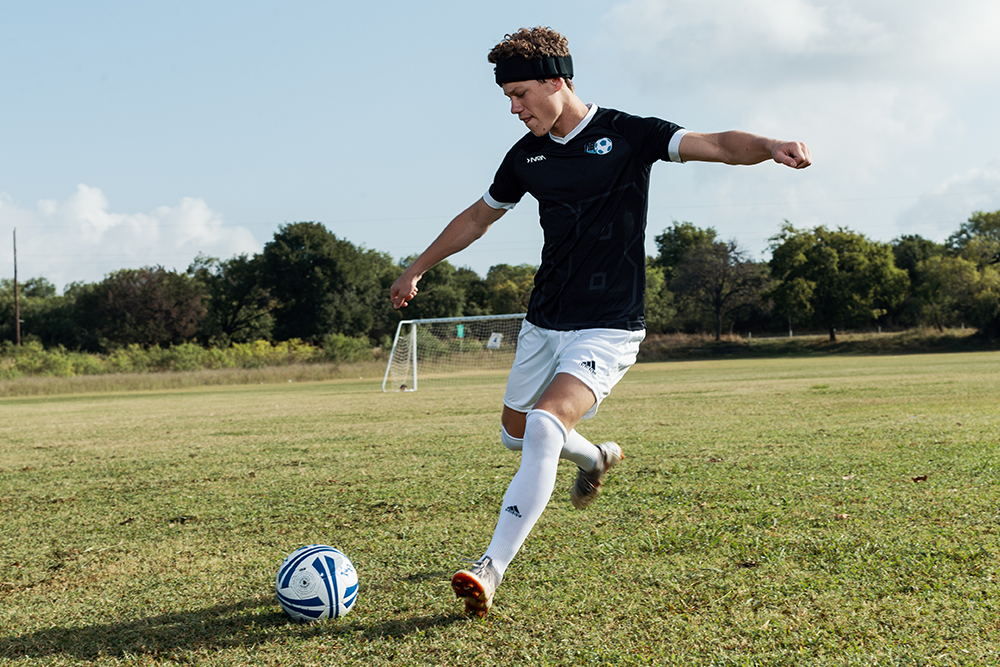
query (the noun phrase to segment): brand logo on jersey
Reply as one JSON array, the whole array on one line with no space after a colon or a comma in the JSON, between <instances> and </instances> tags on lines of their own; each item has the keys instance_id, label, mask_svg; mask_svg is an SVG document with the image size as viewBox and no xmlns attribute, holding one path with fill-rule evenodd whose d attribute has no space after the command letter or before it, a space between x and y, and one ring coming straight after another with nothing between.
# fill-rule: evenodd
<instances>
[{"instance_id":1,"label":"brand logo on jersey","mask_svg":"<svg viewBox=\"0 0 1000 667\"><path fill-rule=\"evenodd\" d=\"M588 361L584 361L579 364L589 370L592 374L596 375L596 362L592 360Z\"/></svg>"},{"instance_id":2,"label":"brand logo on jersey","mask_svg":"<svg viewBox=\"0 0 1000 667\"><path fill-rule=\"evenodd\" d=\"M518 518L522 517L516 505L512 505L507 507L504 511L507 513L509 513Z\"/></svg>"},{"instance_id":3,"label":"brand logo on jersey","mask_svg":"<svg viewBox=\"0 0 1000 667\"><path fill-rule=\"evenodd\" d=\"M586 152L591 154L604 155L610 152L613 146L612 141L606 137L586 145L585 148Z\"/></svg>"},{"instance_id":4,"label":"brand logo on jersey","mask_svg":"<svg viewBox=\"0 0 1000 667\"><path fill-rule=\"evenodd\" d=\"M536 156L527 158L527 163L533 163L543 161L546 159L544 155L540 155Z\"/></svg>"}]
</instances>

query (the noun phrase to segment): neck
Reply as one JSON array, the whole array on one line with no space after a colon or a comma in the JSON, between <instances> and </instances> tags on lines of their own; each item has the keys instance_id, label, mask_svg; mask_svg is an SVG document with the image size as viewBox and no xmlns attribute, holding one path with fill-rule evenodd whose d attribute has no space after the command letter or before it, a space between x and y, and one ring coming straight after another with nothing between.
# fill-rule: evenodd
<instances>
[{"instance_id":1,"label":"neck","mask_svg":"<svg viewBox=\"0 0 1000 667\"><path fill-rule=\"evenodd\" d=\"M586 116L589 110L585 103L573 92L567 90L568 98L561 113L549 132L556 137L564 137L572 131Z\"/></svg>"}]
</instances>

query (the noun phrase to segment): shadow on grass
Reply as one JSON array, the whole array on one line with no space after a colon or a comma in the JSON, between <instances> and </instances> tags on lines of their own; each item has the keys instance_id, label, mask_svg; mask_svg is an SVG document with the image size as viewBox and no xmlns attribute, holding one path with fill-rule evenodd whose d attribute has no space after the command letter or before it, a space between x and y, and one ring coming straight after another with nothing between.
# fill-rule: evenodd
<instances>
[{"instance_id":1,"label":"shadow on grass","mask_svg":"<svg viewBox=\"0 0 1000 667\"><path fill-rule=\"evenodd\" d=\"M42 658L57 656L71 656L79 660L91 660L103 657L123 657L139 655L169 656L200 650L212 650L259 645L287 637L289 628L300 637L359 635L369 639L384 637L400 638L435 627L442 627L467 619L458 613L388 620L382 623L365 623L363 616L353 618L349 616L337 621L298 625L292 624L276 607L276 603L269 599L254 599L187 612L179 612L122 622L91 625L82 627L55 627L18 636L0 636L0 660L25 657Z\"/></svg>"}]
</instances>

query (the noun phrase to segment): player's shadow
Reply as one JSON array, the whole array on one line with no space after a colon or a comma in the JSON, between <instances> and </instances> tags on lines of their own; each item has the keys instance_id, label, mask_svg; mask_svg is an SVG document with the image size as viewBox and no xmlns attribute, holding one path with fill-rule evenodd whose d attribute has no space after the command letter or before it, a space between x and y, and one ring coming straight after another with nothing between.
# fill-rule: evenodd
<instances>
[{"instance_id":1,"label":"player's shadow","mask_svg":"<svg viewBox=\"0 0 1000 667\"><path fill-rule=\"evenodd\" d=\"M27 657L39 659L67 655L84 662L103 657L123 658L130 655L154 655L165 657L193 650L211 650L262 645L286 635L278 632L277 626L289 626L289 620L278 610L275 601L267 599L254 599L188 612L171 613L129 621L76 627L55 627L20 635L0 636L0 660ZM359 633L368 638L387 637L398 638L430 628L445 626L463 620L465 616L455 613L394 620L376 624L364 623L364 616L346 617L335 622L295 625L296 632L302 637L351 635Z\"/></svg>"}]
</instances>

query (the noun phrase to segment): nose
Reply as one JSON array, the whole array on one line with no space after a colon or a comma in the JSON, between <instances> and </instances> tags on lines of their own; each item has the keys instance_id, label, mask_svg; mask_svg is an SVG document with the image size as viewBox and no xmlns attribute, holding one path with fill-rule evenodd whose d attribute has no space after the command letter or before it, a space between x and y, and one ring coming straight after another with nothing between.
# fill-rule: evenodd
<instances>
[{"instance_id":1,"label":"nose","mask_svg":"<svg viewBox=\"0 0 1000 667\"><path fill-rule=\"evenodd\" d=\"M517 115L523 110L523 105L521 105L519 101L514 98L511 98L511 113Z\"/></svg>"}]
</instances>

